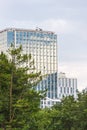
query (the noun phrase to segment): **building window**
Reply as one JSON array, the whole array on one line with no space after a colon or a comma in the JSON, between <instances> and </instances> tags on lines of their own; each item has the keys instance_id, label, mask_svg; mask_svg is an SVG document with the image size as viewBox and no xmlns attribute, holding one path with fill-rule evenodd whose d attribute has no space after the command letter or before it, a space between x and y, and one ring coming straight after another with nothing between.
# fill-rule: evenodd
<instances>
[{"instance_id":1,"label":"building window","mask_svg":"<svg viewBox=\"0 0 87 130\"><path fill-rule=\"evenodd\" d=\"M62 93L62 87L60 87L60 93Z\"/></svg>"},{"instance_id":2,"label":"building window","mask_svg":"<svg viewBox=\"0 0 87 130\"><path fill-rule=\"evenodd\" d=\"M66 93L66 88L64 86L64 93Z\"/></svg>"},{"instance_id":3,"label":"building window","mask_svg":"<svg viewBox=\"0 0 87 130\"><path fill-rule=\"evenodd\" d=\"M67 87L67 93L69 93L69 87Z\"/></svg>"},{"instance_id":4,"label":"building window","mask_svg":"<svg viewBox=\"0 0 87 130\"><path fill-rule=\"evenodd\" d=\"M62 87L64 87L64 78L62 78Z\"/></svg>"},{"instance_id":5,"label":"building window","mask_svg":"<svg viewBox=\"0 0 87 130\"><path fill-rule=\"evenodd\" d=\"M72 87L71 89L71 95L72 93Z\"/></svg>"}]
</instances>

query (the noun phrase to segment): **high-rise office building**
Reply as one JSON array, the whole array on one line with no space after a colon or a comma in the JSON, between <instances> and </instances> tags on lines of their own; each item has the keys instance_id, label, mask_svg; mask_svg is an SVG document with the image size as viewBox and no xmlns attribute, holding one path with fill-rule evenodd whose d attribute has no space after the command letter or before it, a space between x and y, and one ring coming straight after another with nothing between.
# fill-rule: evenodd
<instances>
[{"instance_id":1,"label":"high-rise office building","mask_svg":"<svg viewBox=\"0 0 87 130\"><path fill-rule=\"evenodd\" d=\"M34 60L36 71L37 72L41 71L42 76L43 75L49 75L45 78L38 84L37 89L38 90L43 90L47 89L46 97L53 99L56 99L57 97L57 67L58 69L57 63L58 59L57 58L57 35L53 32L48 31L44 31L41 29L32 30L22 29L10 28L0 31L0 51L6 52L6 51L11 45L12 42L16 48L22 45L23 51L23 53L30 54Z\"/></svg>"},{"instance_id":2,"label":"high-rise office building","mask_svg":"<svg viewBox=\"0 0 87 130\"><path fill-rule=\"evenodd\" d=\"M61 73L58 74L58 98L61 99L62 99L64 95L64 97L71 95L69 96L74 96L74 98L77 98L77 79L75 78L71 78L66 76L66 74L61 72Z\"/></svg>"}]
</instances>

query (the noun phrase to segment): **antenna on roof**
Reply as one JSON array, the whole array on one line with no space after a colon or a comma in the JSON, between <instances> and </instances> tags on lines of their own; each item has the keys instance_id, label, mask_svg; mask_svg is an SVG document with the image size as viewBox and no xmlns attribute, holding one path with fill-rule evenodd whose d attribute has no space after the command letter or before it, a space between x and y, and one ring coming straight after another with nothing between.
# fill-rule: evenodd
<instances>
[{"instance_id":1,"label":"antenna on roof","mask_svg":"<svg viewBox=\"0 0 87 130\"><path fill-rule=\"evenodd\" d=\"M38 31L42 31L42 29L38 27L36 27L37 32Z\"/></svg>"}]
</instances>

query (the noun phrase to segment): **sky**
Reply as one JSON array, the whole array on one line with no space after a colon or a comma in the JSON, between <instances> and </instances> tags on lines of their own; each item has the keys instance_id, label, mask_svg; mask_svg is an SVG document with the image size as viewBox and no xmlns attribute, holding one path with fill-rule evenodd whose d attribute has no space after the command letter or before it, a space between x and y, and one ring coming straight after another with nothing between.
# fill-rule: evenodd
<instances>
[{"instance_id":1,"label":"sky","mask_svg":"<svg viewBox=\"0 0 87 130\"><path fill-rule=\"evenodd\" d=\"M87 0L0 0L0 30L10 27L21 28L32 29L36 29L36 27L42 28L43 30L52 31L56 33L58 38L57 40L58 42L58 71L61 72L65 72L67 77L73 77L77 78L78 84L78 90L80 91L87 87Z\"/></svg>"}]
</instances>

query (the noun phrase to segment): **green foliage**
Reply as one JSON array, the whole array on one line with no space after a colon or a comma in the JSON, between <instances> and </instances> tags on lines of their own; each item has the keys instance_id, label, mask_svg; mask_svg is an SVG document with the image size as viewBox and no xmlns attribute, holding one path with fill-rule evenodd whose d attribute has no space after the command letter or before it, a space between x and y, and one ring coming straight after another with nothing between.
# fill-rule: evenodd
<instances>
[{"instance_id":1,"label":"green foliage","mask_svg":"<svg viewBox=\"0 0 87 130\"><path fill-rule=\"evenodd\" d=\"M85 93L80 93L78 94L78 98L76 99L75 100L73 96L71 96L63 98L61 102L58 104L57 104L50 109L45 109L41 110L38 114L37 112L37 116L35 116L35 122L33 124L35 123L35 128L38 130L87 130L87 92Z\"/></svg>"},{"instance_id":2,"label":"green foliage","mask_svg":"<svg viewBox=\"0 0 87 130\"><path fill-rule=\"evenodd\" d=\"M81 93L79 93L78 96L77 100L76 98L75 100L73 96L66 97L64 98L63 99L60 104L58 104L54 106L53 107L50 114L51 118L51 124L49 130L87 130L87 92L83 93L85 92Z\"/></svg>"},{"instance_id":3,"label":"green foliage","mask_svg":"<svg viewBox=\"0 0 87 130\"><path fill-rule=\"evenodd\" d=\"M40 72L38 73L34 73L35 68L34 66L34 62L32 59L31 55L22 54L22 47L20 47L16 49L12 46L8 51L9 55L8 56L5 54L1 53L0 56L0 128L4 130L87 130L87 92L78 93L78 98L76 99L75 100L73 96L64 97L60 103L55 105L51 108L40 109L39 107L40 103L40 99L42 98L42 93L36 91L36 84L40 82L42 78Z\"/></svg>"},{"instance_id":4,"label":"green foliage","mask_svg":"<svg viewBox=\"0 0 87 130\"><path fill-rule=\"evenodd\" d=\"M40 83L41 77L40 73L34 73L34 63L30 54L29 56L25 54L23 56L22 51L22 47L20 46L19 48L15 49L13 45L8 51L8 58L6 54L2 53L0 55L0 127L2 127L4 129L8 128L11 129L16 128L14 129L24 128L26 123L26 125L29 124L30 119L32 114L38 111L39 109L41 94L34 89L39 81ZM28 62L30 64L27 66ZM29 67L30 66L32 67Z\"/></svg>"}]
</instances>

